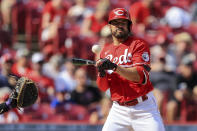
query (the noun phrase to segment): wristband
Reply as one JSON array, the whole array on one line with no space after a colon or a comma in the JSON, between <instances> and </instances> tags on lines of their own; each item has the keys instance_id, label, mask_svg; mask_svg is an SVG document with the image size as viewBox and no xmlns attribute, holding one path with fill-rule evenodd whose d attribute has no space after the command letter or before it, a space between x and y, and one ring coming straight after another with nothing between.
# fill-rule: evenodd
<instances>
[{"instance_id":1,"label":"wristband","mask_svg":"<svg viewBox=\"0 0 197 131\"><path fill-rule=\"evenodd\" d=\"M9 109L12 109L11 103L11 99L8 99L5 103Z\"/></svg>"}]
</instances>

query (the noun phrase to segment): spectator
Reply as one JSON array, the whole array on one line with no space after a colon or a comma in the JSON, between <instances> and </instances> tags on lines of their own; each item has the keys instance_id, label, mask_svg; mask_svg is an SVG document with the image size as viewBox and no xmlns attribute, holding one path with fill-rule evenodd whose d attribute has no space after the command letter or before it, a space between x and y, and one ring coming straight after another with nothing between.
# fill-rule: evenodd
<instances>
[{"instance_id":1,"label":"spectator","mask_svg":"<svg viewBox=\"0 0 197 131\"><path fill-rule=\"evenodd\" d=\"M164 18L168 25L173 29L181 28L183 27L187 27L191 22L192 18L191 14L188 14L190 13L178 7L172 7L168 9Z\"/></svg>"},{"instance_id":2,"label":"spectator","mask_svg":"<svg viewBox=\"0 0 197 131\"><path fill-rule=\"evenodd\" d=\"M101 124L105 124L103 123L105 122L109 112L112 104L111 100L107 97L104 97L99 104L99 108L90 115L89 122L92 124L99 124L97 123Z\"/></svg>"},{"instance_id":3,"label":"spectator","mask_svg":"<svg viewBox=\"0 0 197 131\"><path fill-rule=\"evenodd\" d=\"M29 62L28 59L29 55L29 51L25 48L20 48L22 49L18 49L16 53L16 60L13 66L12 65L12 70L13 74L14 74L20 77L23 76L28 76L31 70L29 66Z\"/></svg>"},{"instance_id":4,"label":"spectator","mask_svg":"<svg viewBox=\"0 0 197 131\"><path fill-rule=\"evenodd\" d=\"M77 84L76 88L71 94L71 101L75 103L76 104L78 104L84 106L89 107L93 106L94 109L97 102L98 103L101 99L101 94L99 90L99 89L96 88L89 85L87 85L87 80L86 71L82 68L80 68L76 70L75 74L75 78L77 82Z\"/></svg>"},{"instance_id":5,"label":"spectator","mask_svg":"<svg viewBox=\"0 0 197 131\"><path fill-rule=\"evenodd\" d=\"M151 55L152 60L151 67L152 69L150 73L150 79L155 88L153 92L156 98L158 105L158 107L162 115L164 115L164 110L168 100L176 87L176 73L171 70L169 70L169 66L167 62L167 60L172 59L170 55L167 54L167 49L168 45L165 41L165 43L151 47L152 57ZM176 67L175 68L176 70Z\"/></svg>"},{"instance_id":6,"label":"spectator","mask_svg":"<svg viewBox=\"0 0 197 131\"><path fill-rule=\"evenodd\" d=\"M157 13L160 11L152 11L152 9L154 6L154 1L156 0L144 0L136 2L130 6L129 11L131 19L134 24L133 23L132 30L137 33L134 34L140 37L142 37L147 34L149 33L145 31L149 28L156 28L155 26L159 25L158 24L158 22L155 16L153 16L153 13L157 12Z\"/></svg>"},{"instance_id":7,"label":"spectator","mask_svg":"<svg viewBox=\"0 0 197 131\"><path fill-rule=\"evenodd\" d=\"M60 65L62 60L62 55L60 54L54 54L54 55L50 57L49 61L43 64L43 66L42 71L44 75L54 80L55 80L58 74L60 69Z\"/></svg>"},{"instance_id":8,"label":"spectator","mask_svg":"<svg viewBox=\"0 0 197 131\"><path fill-rule=\"evenodd\" d=\"M58 33L58 30L59 28L64 26L68 8L64 5L63 0L53 0L48 2L47 3L44 9L42 19L42 37L41 35L42 41L47 41L52 39L55 38Z\"/></svg>"},{"instance_id":9,"label":"spectator","mask_svg":"<svg viewBox=\"0 0 197 131\"><path fill-rule=\"evenodd\" d=\"M155 96L158 104L158 107L162 115L164 114L163 109L164 109L166 105L166 101L167 103L168 99L171 99L171 97L175 88L176 88L176 74L172 72L167 72L167 71L163 69L164 70L156 71L152 71L150 74L150 78L152 79L150 79L155 88L153 93L154 93Z\"/></svg>"},{"instance_id":10,"label":"spectator","mask_svg":"<svg viewBox=\"0 0 197 131\"><path fill-rule=\"evenodd\" d=\"M0 88L5 87L10 89L14 89L13 88L15 84L14 82L13 84L12 77L10 75L12 74L11 69L11 68L13 64L13 60L11 55L9 54L5 54L0 58L1 64L0 62L1 66L0 79Z\"/></svg>"},{"instance_id":11,"label":"spectator","mask_svg":"<svg viewBox=\"0 0 197 131\"><path fill-rule=\"evenodd\" d=\"M0 62L0 68L1 66L0 75L0 103L4 102L7 99L9 94L10 94L12 90L15 86L16 85L16 81L15 76L12 75L11 68L13 64L13 60L11 54L7 53L5 53L2 57L1 55ZM5 120L4 117L2 117L0 119L2 118L2 123ZM0 122L1 124L1 119Z\"/></svg>"},{"instance_id":12,"label":"spectator","mask_svg":"<svg viewBox=\"0 0 197 131\"><path fill-rule=\"evenodd\" d=\"M32 55L32 65L31 63L32 69L29 75L27 76L31 79L37 83L39 90L39 95L41 98L41 102L50 102L52 98L53 96L54 98L54 82L53 80L49 78L44 75L43 75L42 71L42 67L44 62L44 57L42 53L39 53L37 52Z\"/></svg>"},{"instance_id":13,"label":"spectator","mask_svg":"<svg viewBox=\"0 0 197 131\"><path fill-rule=\"evenodd\" d=\"M75 0L75 5L71 7L68 11L68 16L69 18L74 19L75 23L76 22L75 24L77 24L81 25L84 18L85 18L91 15L92 13L91 9L87 8L85 4L86 4L86 0Z\"/></svg>"},{"instance_id":14,"label":"spectator","mask_svg":"<svg viewBox=\"0 0 197 131\"><path fill-rule=\"evenodd\" d=\"M55 109L56 109L57 114L58 113L60 113L62 112L58 110L61 110L62 106L63 108L64 106L67 102L67 99L66 101L65 97L67 93L62 91L63 92L57 92L56 91L55 96L51 103L51 107Z\"/></svg>"},{"instance_id":15,"label":"spectator","mask_svg":"<svg viewBox=\"0 0 197 131\"><path fill-rule=\"evenodd\" d=\"M13 109L15 110L8 112L7 117L6 116L7 121L5 122L10 123L14 123L15 121L15 123L20 121L22 116L22 113L21 115L17 109Z\"/></svg>"},{"instance_id":16,"label":"spectator","mask_svg":"<svg viewBox=\"0 0 197 131\"><path fill-rule=\"evenodd\" d=\"M179 108L183 103L183 101L186 101L186 104L184 108L189 108L187 107L191 106L195 107L195 104L192 103L196 101L193 99L196 94L195 93L197 82L197 73L195 72L193 72L193 61L195 60L193 56L189 55L184 57L183 58L179 67L178 68L179 74L178 72L177 83L177 88L174 93L174 100L169 101L168 105L167 106L167 114L166 118L168 122L172 122L178 119L180 119L180 116L181 108ZM190 115L190 118L189 119L187 115L186 118L187 120L192 119ZM192 117L196 117L194 113ZM187 112L187 114L191 113L192 112ZM194 110L196 109L194 108L193 108Z\"/></svg>"},{"instance_id":17,"label":"spectator","mask_svg":"<svg viewBox=\"0 0 197 131\"><path fill-rule=\"evenodd\" d=\"M81 29L81 35L88 36L92 36L99 35L100 30L101 32L102 27L104 27L107 23L106 15L109 8L107 4L106 6L105 3L102 3L97 5L95 13L90 16L86 18L85 19L83 22Z\"/></svg>"},{"instance_id":18,"label":"spectator","mask_svg":"<svg viewBox=\"0 0 197 131\"><path fill-rule=\"evenodd\" d=\"M195 22L197 22L197 2L194 2L191 7L192 20Z\"/></svg>"},{"instance_id":19,"label":"spectator","mask_svg":"<svg viewBox=\"0 0 197 131\"><path fill-rule=\"evenodd\" d=\"M136 2L130 6L129 13L130 13L132 22L139 24L143 24L147 25L149 20L148 19L150 18L151 14L150 9L152 5L153 7L153 4L154 0L141 0L143 1Z\"/></svg>"},{"instance_id":20,"label":"spectator","mask_svg":"<svg viewBox=\"0 0 197 131\"><path fill-rule=\"evenodd\" d=\"M61 92L63 91L70 92L74 90L76 86L76 82L74 78L74 75L75 67L72 63L71 61L67 60L66 60L63 65L63 70L59 72L59 73L56 79L55 80L55 87L56 91Z\"/></svg>"},{"instance_id":21,"label":"spectator","mask_svg":"<svg viewBox=\"0 0 197 131\"><path fill-rule=\"evenodd\" d=\"M188 54L192 54L192 53L191 49L193 44L193 40L190 34L186 32L182 32L177 34L176 34L173 39L174 42L175 43L168 46L167 54L172 57L172 60L169 60L171 64L173 63L174 65L171 65L172 68L168 70L176 71L176 69L177 68L173 68L175 67L177 67L180 63L181 59L186 55Z\"/></svg>"},{"instance_id":22,"label":"spectator","mask_svg":"<svg viewBox=\"0 0 197 131\"><path fill-rule=\"evenodd\" d=\"M4 123L5 121L5 117L2 115L0 115L0 123Z\"/></svg>"},{"instance_id":23,"label":"spectator","mask_svg":"<svg viewBox=\"0 0 197 131\"><path fill-rule=\"evenodd\" d=\"M0 10L2 17L3 24L2 27L5 31L10 31L11 27L10 29L11 25L11 14L12 8L17 1L18 0L2 0L1 2L1 6Z\"/></svg>"}]
</instances>

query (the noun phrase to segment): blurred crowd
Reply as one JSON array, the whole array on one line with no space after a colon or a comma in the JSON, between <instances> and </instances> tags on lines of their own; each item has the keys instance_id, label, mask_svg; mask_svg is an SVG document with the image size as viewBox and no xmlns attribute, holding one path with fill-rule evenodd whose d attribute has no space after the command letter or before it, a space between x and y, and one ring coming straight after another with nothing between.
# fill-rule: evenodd
<instances>
[{"instance_id":1,"label":"blurred crowd","mask_svg":"<svg viewBox=\"0 0 197 131\"><path fill-rule=\"evenodd\" d=\"M95 82L96 78L96 69L92 66L76 66L71 63L70 58L74 57L94 60L99 57L90 51L93 44L104 46L112 41L110 29L107 25L108 14L111 9L119 7L125 7L130 13L133 24L131 29L134 35L144 39L148 42L151 48L151 58L152 62L151 67L150 78L155 88L154 93L162 116L165 122L169 123L174 122L197 122L197 63L196 59L197 53L197 0L0 0L0 102L5 101L15 84L17 77L25 76L30 78L35 81L39 89L39 98L35 104L31 107L19 110L16 109L0 116L0 123L23 122L34 122L43 120L46 122L64 122L69 121L88 122L92 124L104 123L112 103L110 100L110 94L106 93L100 92Z\"/></svg>"}]
</instances>

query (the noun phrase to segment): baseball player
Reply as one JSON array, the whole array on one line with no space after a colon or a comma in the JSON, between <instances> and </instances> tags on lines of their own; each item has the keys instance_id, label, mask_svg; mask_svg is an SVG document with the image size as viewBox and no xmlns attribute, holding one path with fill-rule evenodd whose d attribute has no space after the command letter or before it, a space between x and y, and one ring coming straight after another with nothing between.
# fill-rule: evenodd
<instances>
[{"instance_id":1,"label":"baseball player","mask_svg":"<svg viewBox=\"0 0 197 131\"><path fill-rule=\"evenodd\" d=\"M164 126L158 109L156 103L156 101L152 93L153 87L149 80L150 62L150 52L148 44L143 40L135 37L131 34L130 27L132 26L132 22L127 11L123 8L116 8L110 12L108 22L110 28L112 33L113 43L108 45L103 48L100 54L100 59L97 61L96 66L98 70L97 84L102 91L110 90L112 100L113 104L106 121L103 127L102 131L161 131L165 131Z\"/></svg>"}]
</instances>

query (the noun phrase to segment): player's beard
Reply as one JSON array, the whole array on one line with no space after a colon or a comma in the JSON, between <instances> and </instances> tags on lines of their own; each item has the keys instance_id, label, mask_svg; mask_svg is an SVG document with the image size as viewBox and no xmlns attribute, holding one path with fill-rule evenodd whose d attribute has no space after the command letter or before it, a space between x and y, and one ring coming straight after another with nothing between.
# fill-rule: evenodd
<instances>
[{"instance_id":1,"label":"player's beard","mask_svg":"<svg viewBox=\"0 0 197 131\"><path fill-rule=\"evenodd\" d=\"M129 32L123 29L123 28L120 28L116 29L116 30L112 32L112 35L118 39L124 39L128 37ZM118 31L121 30L121 32Z\"/></svg>"}]
</instances>

